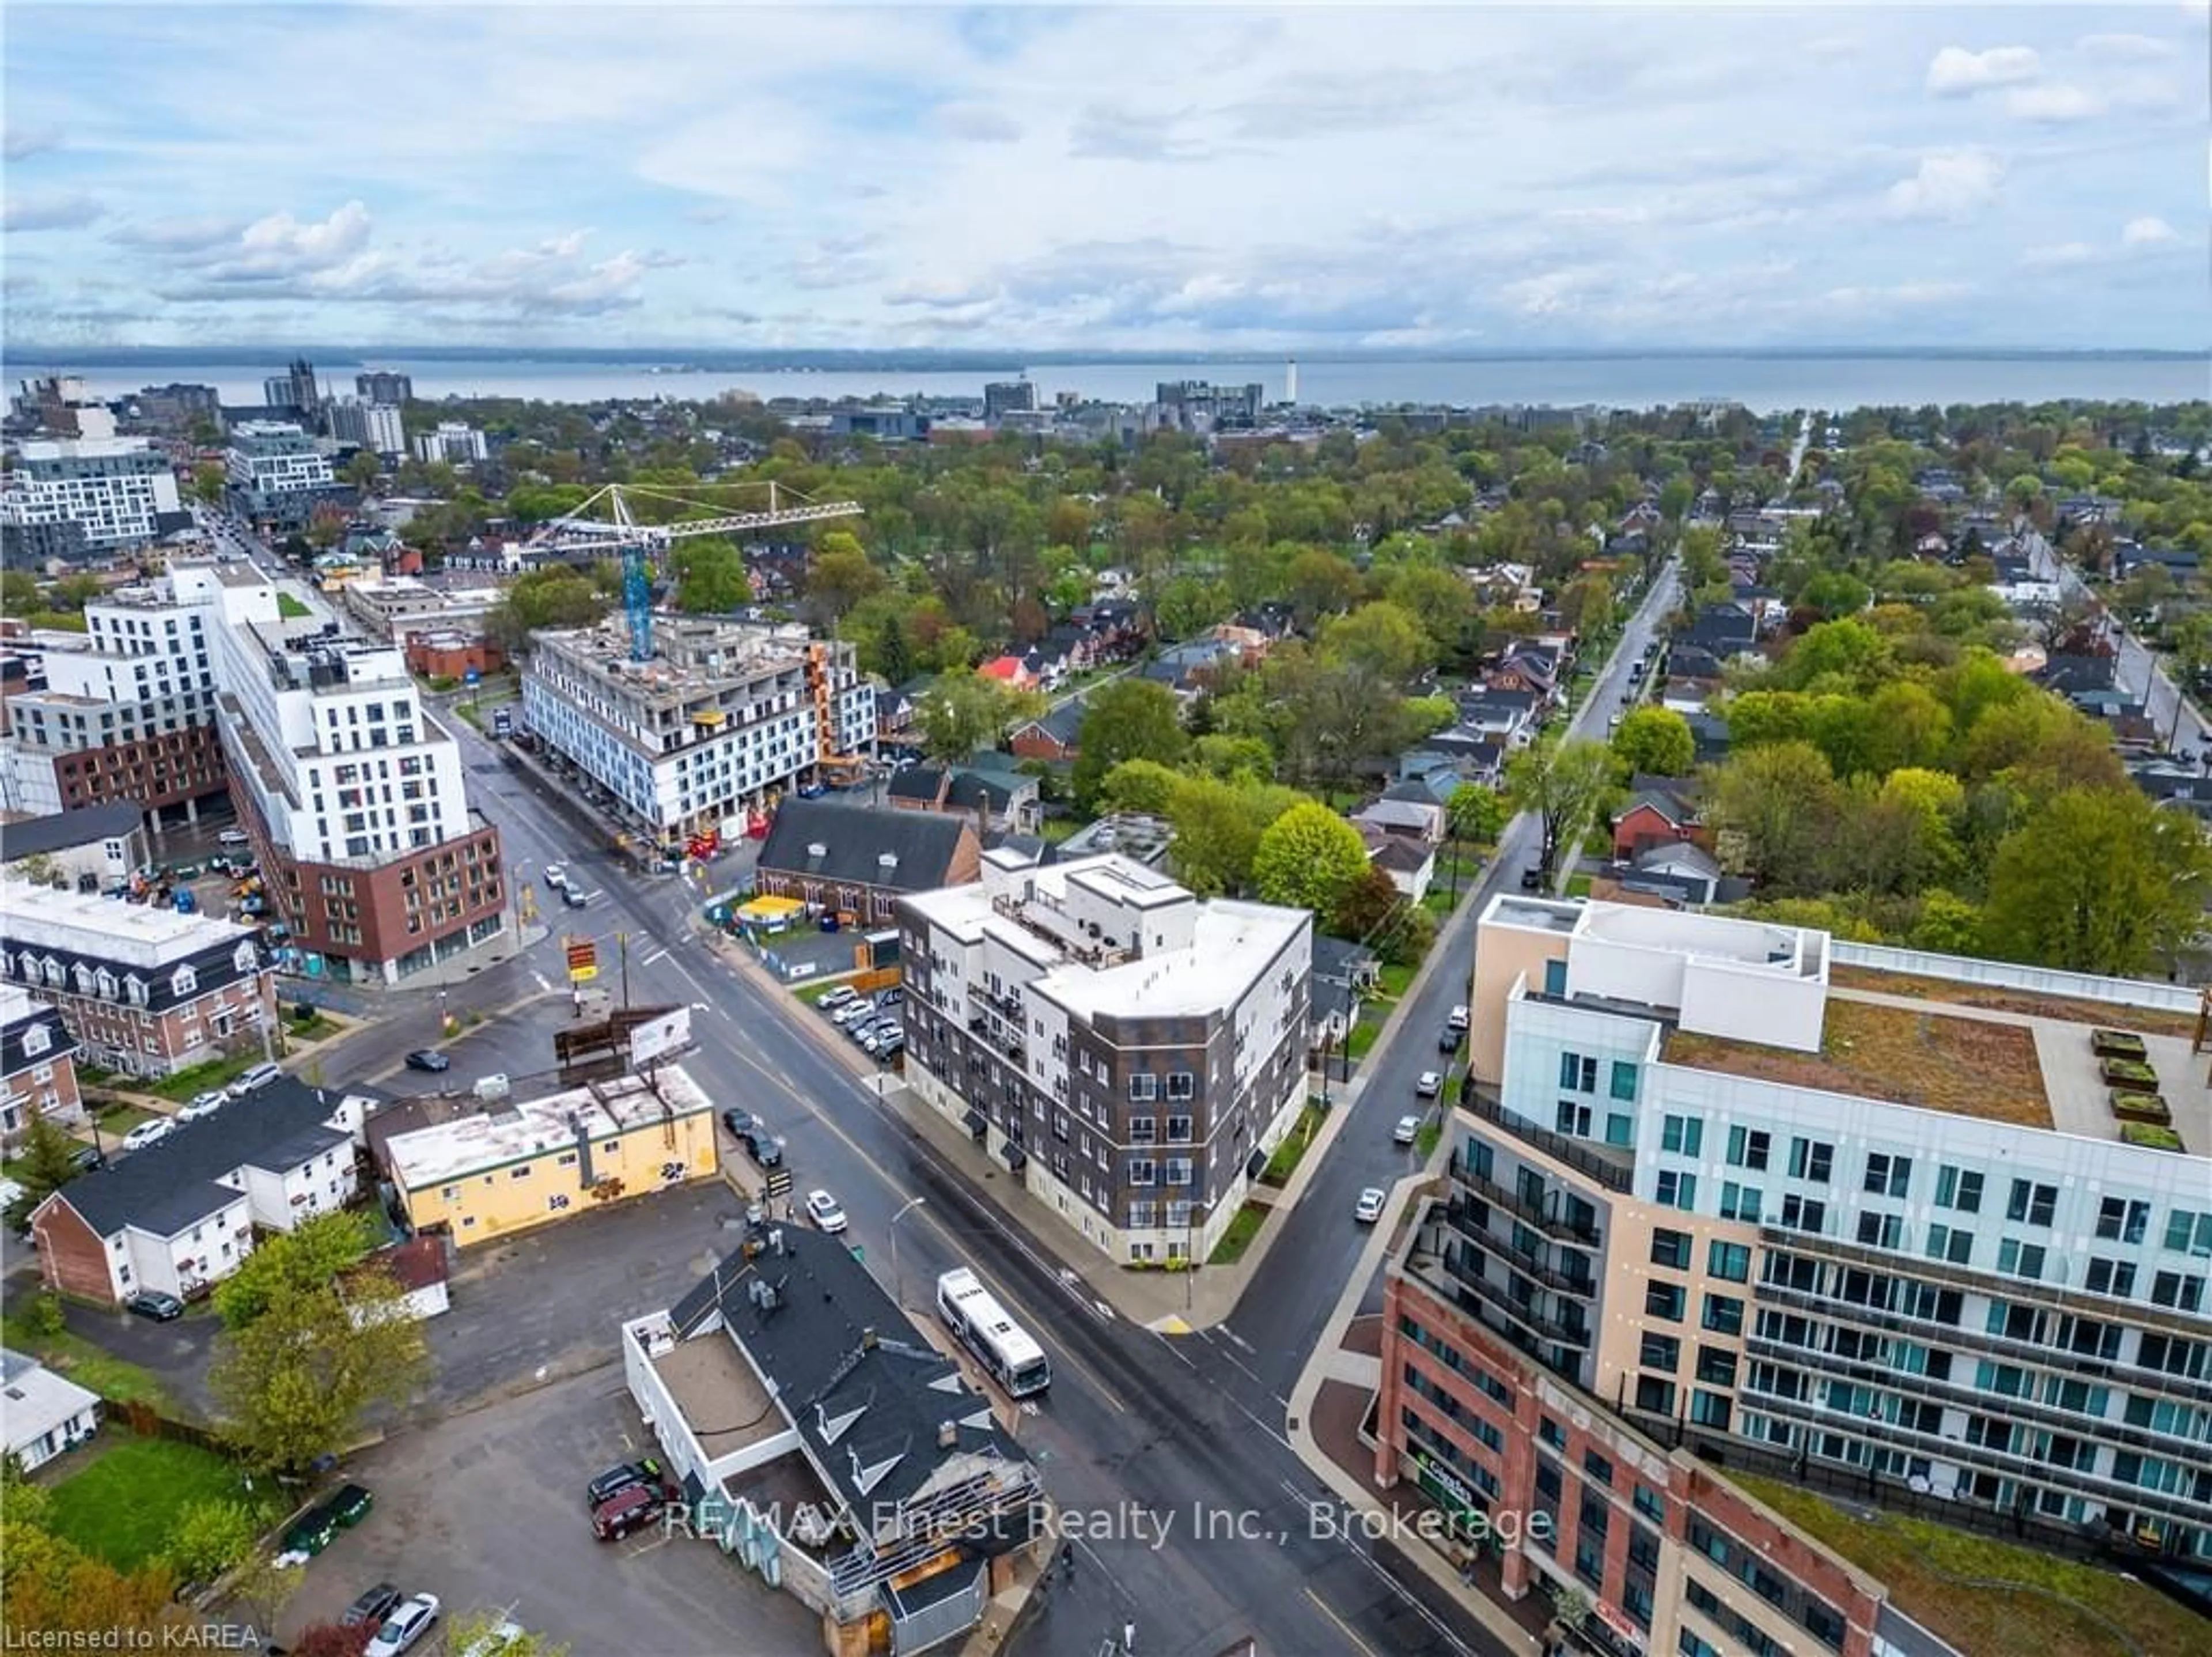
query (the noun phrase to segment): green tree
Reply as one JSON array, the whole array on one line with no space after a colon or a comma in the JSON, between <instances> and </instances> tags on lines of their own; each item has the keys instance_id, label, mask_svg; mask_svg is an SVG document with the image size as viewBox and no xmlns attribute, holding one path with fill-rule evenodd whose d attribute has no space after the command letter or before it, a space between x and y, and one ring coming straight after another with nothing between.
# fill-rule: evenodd
<instances>
[{"instance_id":1,"label":"green tree","mask_svg":"<svg viewBox=\"0 0 2212 1657\"><path fill-rule=\"evenodd\" d=\"M1776 896L1821 892L1843 812L1842 799L1826 756L1808 743L1793 741L1771 744L1735 755L1717 769L1705 806L1724 864L1753 877L1764 891Z\"/></svg>"},{"instance_id":2,"label":"green tree","mask_svg":"<svg viewBox=\"0 0 2212 1657\"><path fill-rule=\"evenodd\" d=\"M1972 955L1979 952L1984 925L1980 910L1972 901L1940 887L1922 893L1918 914L1909 937L1911 947L1942 953Z\"/></svg>"},{"instance_id":3,"label":"green tree","mask_svg":"<svg viewBox=\"0 0 2212 1657\"><path fill-rule=\"evenodd\" d=\"M1938 770L1943 766L1952 749L1953 728L1951 713L1929 686L1913 680L1899 680L1881 687L1869 701L1869 769L1881 777L1900 769Z\"/></svg>"},{"instance_id":4,"label":"green tree","mask_svg":"<svg viewBox=\"0 0 2212 1657\"><path fill-rule=\"evenodd\" d=\"M1361 943L1381 937L1399 915L1407 901L1386 872L1370 865L1340 899L1329 923L1329 930L1337 936Z\"/></svg>"},{"instance_id":5,"label":"green tree","mask_svg":"<svg viewBox=\"0 0 2212 1657\"><path fill-rule=\"evenodd\" d=\"M1177 777L1166 813L1174 830L1169 856L1177 879L1199 896L1216 896L1241 891L1251 880L1264 825L1259 819L1260 793L1207 775ZM1121 767L1115 774L1146 762L1136 761Z\"/></svg>"},{"instance_id":6,"label":"green tree","mask_svg":"<svg viewBox=\"0 0 2212 1657\"><path fill-rule=\"evenodd\" d=\"M1695 740L1686 720L1677 711L1656 705L1641 706L1625 716L1611 737L1610 746L1614 758L1626 773L1677 777L1687 775L1694 762Z\"/></svg>"},{"instance_id":7,"label":"green tree","mask_svg":"<svg viewBox=\"0 0 2212 1657\"><path fill-rule=\"evenodd\" d=\"M874 661L878 670L893 687L902 686L916 675L917 665L901 618L895 612L885 617L876 640Z\"/></svg>"},{"instance_id":8,"label":"green tree","mask_svg":"<svg viewBox=\"0 0 2212 1657\"><path fill-rule=\"evenodd\" d=\"M1003 683L963 669L942 673L921 700L917 711L930 757L943 763L964 764L979 748L994 747L1012 726L1034 716L1043 700L1033 693L1015 691Z\"/></svg>"},{"instance_id":9,"label":"green tree","mask_svg":"<svg viewBox=\"0 0 2212 1657\"><path fill-rule=\"evenodd\" d=\"M2100 975L2136 978L2169 960L2201 925L2212 862L2202 830L2193 817L2160 809L2136 789L2071 789L2049 801L1999 846L1992 869L1984 920L1985 943L1999 957Z\"/></svg>"},{"instance_id":10,"label":"green tree","mask_svg":"<svg viewBox=\"0 0 2212 1657\"><path fill-rule=\"evenodd\" d=\"M1265 902L1310 910L1323 917L1333 916L1341 898L1370 868L1366 848L1355 827L1319 802L1307 802L1287 811L1261 835L1253 860L1253 880L1260 896Z\"/></svg>"},{"instance_id":11,"label":"green tree","mask_svg":"<svg viewBox=\"0 0 2212 1657\"><path fill-rule=\"evenodd\" d=\"M1126 759L1146 758L1171 766L1182 764L1189 751L1189 739L1181 722L1180 707L1172 691L1155 681L1130 675L1112 680L1090 694L1079 734L1079 749L1071 779L1079 809L1093 810L1105 775Z\"/></svg>"},{"instance_id":12,"label":"green tree","mask_svg":"<svg viewBox=\"0 0 2212 1657\"><path fill-rule=\"evenodd\" d=\"M313 1293L331 1284L343 1272L362 1260L374 1245L373 1226L365 1212L342 1210L308 1218L283 1237L283 1247L264 1246L247 1255L236 1271L217 1285L212 1298L213 1307L227 1327L235 1331L247 1325L286 1296Z\"/></svg>"},{"instance_id":13,"label":"green tree","mask_svg":"<svg viewBox=\"0 0 2212 1657\"><path fill-rule=\"evenodd\" d=\"M343 1282L316 1276L337 1253L335 1228L301 1241L296 1234L274 1235L255 1252L280 1257L257 1274L260 1294L232 1306L248 1320L226 1323L208 1379L227 1434L251 1466L292 1474L345 1443L373 1407L402 1402L412 1393L428 1364L420 1328L403 1310L404 1292L390 1273L372 1263L356 1267Z\"/></svg>"},{"instance_id":14,"label":"green tree","mask_svg":"<svg viewBox=\"0 0 2212 1657\"><path fill-rule=\"evenodd\" d=\"M51 1194L70 1182L82 1172L73 1159L78 1148L63 1130L41 1111L33 1107L22 1142L16 1152L17 1162L10 1176L22 1189L22 1193L7 1206L4 1221L11 1230L19 1231L27 1225L29 1213Z\"/></svg>"},{"instance_id":15,"label":"green tree","mask_svg":"<svg viewBox=\"0 0 2212 1657\"><path fill-rule=\"evenodd\" d=\"M1504 795L1494 789L1463 783L1455 789L1447 802L1449 826L1454 838L1468 844L1480 846L1495 845L1510 817L1511 807Z\"/></svg>"},{"instance_id":16,"label":"green tree","mask_svg":"<svg viewBox=\"0 0 2212 1657\"><path fill-rule=\"evenodd\" d=\"M1543 742L1518 752L1507 765L1506 789L1516 809L1537 813L1541 825L1540 868L1547 875L1556 872L1560 850L1568 835L1581 833L1613 785L1612 755L1603 744L1578 738L1553 745Z\"/></svg>"},{"instance_id":17,"label":"green tree","mask_svg":"<svg viewBox=\"0 0 2212 1657\"><path fill-rule=\"evenodd\" d=\"M605 617L611 607L611 598L591 577L563 565L526 572L512 581L501 600L486 614L486 631L512 658L528 654L536 631L589 627Z\"/></svg>"},{"instance_id":18,"label":"green tree","mask_svg":"<svg viewBox=\"0 0 2212 1657\"><path fill-rule=\"evenodd\" d=\"M203 462L194 467L191 484L192 496L202 504L211 508L219 507L223 503L228 485L227 473L224 466L216 462Z\"/></svg>"},{"instance_id":19,"label":"green tree","mask_svg":"<svg viewBox=\"0 0 2212 1657\"><path fill-rule=\"evenodd\" d=\"M1165 819L1173 811L1179 789L1187 779L1182 774L1169 766L1150 759L1138 758L1121 762L1107 776L1101 785L1098 805L1103 813L1128 813Z\"/></svg>"},{"instance_id":20,"label":"green tree","mask_svg":"<svg viewBox=\"0 0 2212 1657\"><path fill-rule=\"evenodd\" d=\"M1781 674L1790 688L1856 690L1867 687L1888 670L1892 647L1883 636L1862 618L1850 618L1819 623L1796 642L1783 662Z\"/></svg>"},{"instance_id":21,"label":"green tree","mask_svg":"<svg viewBox=\"0 0 2212 1657\"><path fill-rule=\"evenodd\" d=\"M1350 665L1392 686L1403 687L1435 664L1437 644L1413 615L1393 602L1371 602L1326 624L1321 634L1321 655L1326 661Z\"/></svg>"},{"instance_id":22,"label":"green tree","mask_svg":"<svg viewBox=\"0 0 2212 1657\"><path fill-rule=\"evenodd\" d=\"M884 586L884 576L870 561L858 538L848 530L834 529L822 533L811 553L806 577L806 595L822 621L833 627L857 606Z\"/></svg>"},{"instance_id":23,"label":"green tree","mask_svg":"<svg viewBox=\"0 0 2212 1657\"><path fill-rule=\"evenodd\" d=\"M181 1579L190 1581L209 1582L246 1557L254 1548L258 1528L253 1514L244 1502L216 1499L195 1501L183 1508L175 1519L163 1552Z\"/></svg>"},{"instance_id":24,"label":"green tree","mask_svg":"<svg viewBox=\"0 0 2212 1657\"><path fill-rule=\"evenodd\" d=\"M752 602L751 587L742 553L732 543L717 535L674 542L667 560L676 575L675 606L689 614L728 614Z\"/></svg>"},{"instance_id":25,"label":"green tree","mask_svg":"<svg viewBox=\"0 0 2212 1657\"><path fill-rule=\"evenodd\" d=\"M1848 572L1837 570L1822 570L1814 574L1800 591L1796 600L1800 607L1818 612L1824 619L1831 620L1855 615L1866 609L1873 595L1866 582Z\"/></svg>"},{"instance_id":26,"label":"green tree","mask_svg":"<svg viewBox=\"0 0 2212 1657\"><path fill-rule=\"evenodd\" d=\"M1274 764L1273 752L1265 741L1258 738L1216 733L1197 738L1192 746L1192 760L1209 774L1231 783L1272 781Z\"/></svg>"},{"instance_id":27,"label":"green tree","mask_svg":"<svg viewBox=\"0 0 2212 1657\"><path fill-rule=\"evenodd\" d=\"M364 448L356 451L347 461L343 474L344 481L365 493L374 486L381 474L381 466L378 457L373 451Z\"/></svg>"}]
</instances>

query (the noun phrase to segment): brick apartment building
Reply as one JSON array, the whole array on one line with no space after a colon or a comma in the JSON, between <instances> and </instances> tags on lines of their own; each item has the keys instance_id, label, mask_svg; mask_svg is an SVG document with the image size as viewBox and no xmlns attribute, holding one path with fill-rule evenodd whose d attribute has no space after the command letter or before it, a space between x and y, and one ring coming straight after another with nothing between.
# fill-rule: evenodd
<instances>
[{"instance_id":1,"label":"brick apartment building","mask_svg":"<svg viewBox=\"0 0 2212 1657\"><path fill-rule=\"evenodd\" d=\"M56 1008L34 1001L21 986L0 984L0 1143L16 1144L36 1114L65 1125L82 1123L85 1117L73 1059L78 1046Z\"/></svg>"},{"instance_id":2,"label":"brick apartment building","mask_svg":"<svg viewBox=\"0 0 2212 1657\"><path fill-rule=\"evenodd\" d=\"M248 928L202 915L25 885L10 885L0 910L0 980L54 1006L87 1062L133 1076L164 1076L220 1056L236 1043L275 1028L277 1008L272 972Z\"/></svg>"}]
</instances>

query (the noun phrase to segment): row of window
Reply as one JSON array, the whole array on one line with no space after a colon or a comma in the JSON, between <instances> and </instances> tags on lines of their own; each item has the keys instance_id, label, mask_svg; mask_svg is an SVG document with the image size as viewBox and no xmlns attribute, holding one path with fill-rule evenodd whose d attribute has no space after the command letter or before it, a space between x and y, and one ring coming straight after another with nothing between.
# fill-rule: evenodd
<instances>
[{"instance_id":1,"label":"row of window","mask_svg":"<svg viewBox=\"0 0 2212 1657\"><path fill-rule=\"evenodd\" d=\"M0 978L9 977L12 965L27 982L65 989L74 985L76 994L111 1000L125 999L142 1008L150 1003L151 986L147 978L133 972L119 978L109 967L78 961L70 968L52 954L41 958L27 948L12 959L0 949ZM172 995L181 998L198 993L198 971L190 965L180 965L171 972L168 980ZM258 965L253 945L241 942L234 954L234 966L239 972L252 972Z\"/></svg>"}]
</instances>

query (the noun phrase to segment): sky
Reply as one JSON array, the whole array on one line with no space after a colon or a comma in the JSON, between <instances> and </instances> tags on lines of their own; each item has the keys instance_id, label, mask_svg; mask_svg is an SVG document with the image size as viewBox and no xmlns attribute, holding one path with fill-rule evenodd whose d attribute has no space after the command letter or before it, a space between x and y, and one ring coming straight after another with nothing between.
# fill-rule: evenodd
<instances>
[{"instance_id":1,"label":"sky","mask_svg":"<svg viewBox=\"0 0 2212 1657\"><path fill-rule=\"evenodd\" d=\"M1837 345L2204 350L2212 341L2207 238L2208 15L2204 2L2137 6L1746 5L811 6L473 3L435 6L116 4L9 4L5 19L4 336L41 345L331 344L1286 351Z\"/></svg>"}]
</instances>

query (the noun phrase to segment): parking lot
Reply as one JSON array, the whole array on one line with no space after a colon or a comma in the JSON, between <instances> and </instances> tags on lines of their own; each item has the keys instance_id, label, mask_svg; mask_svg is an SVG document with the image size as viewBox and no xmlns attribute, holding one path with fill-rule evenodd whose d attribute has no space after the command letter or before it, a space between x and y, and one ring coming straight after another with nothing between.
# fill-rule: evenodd
<instances>
[{"instance_id":1,"label":"parking lot","mask_svg":"<svg viewBox=\"0 0 2212 1657\"><path fill-rule=\"evenodd\" d=\"M602 1469L652 1448L617 1367L556 1383L490 1408L457 1415L352 1458L343 1475L373 1491L374 1511L308 1564L303 1586L281 1619L283 1633L338 1617L358 1593L380 1581L440 1598L447 1621L477 1611L499 1611L587 1657L619 1653L642 1657L708 1657L708 1654L802 1654L820 1648L816 1620L793 1598L773 1590L714 1546L648 1529L617 1544L596 1541L584 1507L583 1485Z\"/></svg>"}]
</instances>

